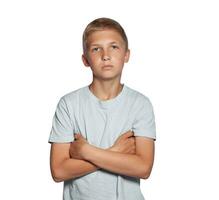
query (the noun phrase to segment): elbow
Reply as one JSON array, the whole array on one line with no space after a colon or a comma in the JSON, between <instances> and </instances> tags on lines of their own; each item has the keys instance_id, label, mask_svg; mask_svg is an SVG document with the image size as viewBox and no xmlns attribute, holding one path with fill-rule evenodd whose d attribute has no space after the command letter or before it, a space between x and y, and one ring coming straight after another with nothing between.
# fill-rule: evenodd
<instances>
[{"instance_id":1,"label":"elbow","mask_svg":"<svg viewBox=\"0 0 219 200\"><path fill-rule=\"evenodd\" d=\"M141 177L141 179L144 179L145 180L149 178L150 174L151 173L145 172L147 173L143 173Z\"/></svg>"},{"instance_id":2,"label":"elbow","mask_svg":"<svg viewBox=\"0 0 219 200\"><path fill-rule=\"evenodd\" d=\"M145 180L149 178L151 173L151 168L147 167L144 167L142 171L141 176L140 178L142 179L146 179Z\"/></svg>"},{"instance_id":3,"label":"elbow","mask_svg":"<svg viewBox=\"0 0 219 200\"><path fill-rule=\"evenodd\" d=\"M63 180L58 177L52 176L52 177L54 181L54 182L59 183L63 181Z\"/></svg>"},{"instance_id":4,"label":"elbow","mask_svg":"<svg viewBox=\"0 0 219 200\"><path fill-rule=\"evenodd\" d=\"M59 169L51 169L51 173L53 180L57 183L64 181L61 170Z\"/></svg>"}]
</instances>

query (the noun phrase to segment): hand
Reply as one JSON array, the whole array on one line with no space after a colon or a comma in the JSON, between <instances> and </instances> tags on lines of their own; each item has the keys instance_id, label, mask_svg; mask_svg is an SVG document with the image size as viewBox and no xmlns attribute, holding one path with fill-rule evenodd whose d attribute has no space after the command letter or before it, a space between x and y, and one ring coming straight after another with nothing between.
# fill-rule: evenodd
<instances>
[{"instance_id":1,"label":"hand","mask_svg":"<svg viewBox=\"0 0 219 200\"><path fill-rule=\"evenodd\" d=\"M134 154L136 153L135 138L134 133L131 131L127 131L127 132L118 137L114 144L113 145L110 149L112 151L123 153Z\"/></svg>"},{"instance_id":2,"label":"hand","mask_svg":"<svg viewBox=\"0 0 219 200\"><path fill-rule=\"evenodd\" d=\"M79 159L83 160L84 159L83 155L84 149L88 144L89 146L89 144L85 138L79 133L75 133L77 134L74 134L75 138L75 141L72 142L70 146L69 153L70 153L70 157L75 159Z\"/></svg>"}]
</instances>

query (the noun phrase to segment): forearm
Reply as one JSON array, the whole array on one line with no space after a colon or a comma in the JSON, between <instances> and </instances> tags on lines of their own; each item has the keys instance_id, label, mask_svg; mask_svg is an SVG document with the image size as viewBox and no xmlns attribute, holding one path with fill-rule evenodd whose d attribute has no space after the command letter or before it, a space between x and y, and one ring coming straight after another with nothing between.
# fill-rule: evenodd
<instances>
[{"instance_id":1,"label":"forearm","mask_svg":"<svg viewBox=\"0 0 219 200\"><path fill-rule=\"evenodd\" d=\"M138 155L132 154L126 154L112 151L108 151L91 145L86 146L86 151L84 151L84 159L91 162L92 163L99 167L112 172L124 175L129 176L140 178L144 178L144 164L142 160Z\"/></svg>"},{"instance_id":2,"label":"forearm","mask_svg":"<svg viewBox=\"0 0 219 200\"><path fill-rule=\"evenodd\" d=\"M100 169L101 168L92 163L86 160L82 160L69 158L70 159L66 159L57 167L56 168L52 174L53 174L53 179L57 182L59 182L67 180L76 178L96 171ZM110 151L111 151L112 148L107 148L109 149L104 149Z\"/></svg>"},{"instance_id":3,"label":"forearm","mask_svg":"<svg viewBox=\"0 0 219 200\"><path fill-rule=\"evenodd\" d=\"M82 176L96 171L100 168L94 164L89 162L89 161L74 159L69 158L69 159L64 160L60 165L55 171L53 178L56 182L59 182L64 181L70 179L74 179L74 178Z\"/></svg>"}]
</instances>

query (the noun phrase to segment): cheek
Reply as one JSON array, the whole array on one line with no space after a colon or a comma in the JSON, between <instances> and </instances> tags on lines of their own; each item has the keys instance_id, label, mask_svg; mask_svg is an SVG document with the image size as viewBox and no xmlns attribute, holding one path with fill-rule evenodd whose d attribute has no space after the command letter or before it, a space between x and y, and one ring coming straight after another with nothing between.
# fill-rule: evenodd
<instances>
[{"instance_id":1,"label":"cheek","mask_svg":"<svg viewBox=\"0 0 219 200\"><path fill-rule=\"evenodd\" d=\"M122 60L124 60L125 56L125 53L121 51L117 51L119 52L113 52L112 55L114 57L117 59Z\"/></svg>"},{"instance_id":2,"label":"cheek","mask_svg":"<svg viewBox=\"0 0 219 200\"><path fill-rule=\"evenodd\" d=\"M95 56L91 56L89 59L90 63L95 63L99 61L100 59L100 57L96 55Z\"/></svg>"},{"instance_id":3,"label":"cheek","mask_svg":"<svg viewBox=\"0 0 219 200\"><path fill-rule=\"evenodd\" d=\"M117 55L114 57L117 62L119 63L123 63L125 58L124 57L123 55Z\"/></svg>"}]
</instances>

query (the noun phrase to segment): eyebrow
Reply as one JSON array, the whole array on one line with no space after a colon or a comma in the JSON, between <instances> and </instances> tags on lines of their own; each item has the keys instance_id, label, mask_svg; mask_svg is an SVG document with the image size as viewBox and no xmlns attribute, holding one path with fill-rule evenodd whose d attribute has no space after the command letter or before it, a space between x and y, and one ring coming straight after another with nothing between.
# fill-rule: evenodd
<instances>
[{"instance_id":1,"label":"eyebrow","mask_svg":"<svg viewBox=\"0 0 219 200\"><path fill-rule=\"evenodd\" d=\"M89 46L102 46L100 44L94 43L96 44L92 44ZM114 42L110 42L109 44L117 44L119 42L112 41Z\"/></svg>"}]
</instances>

